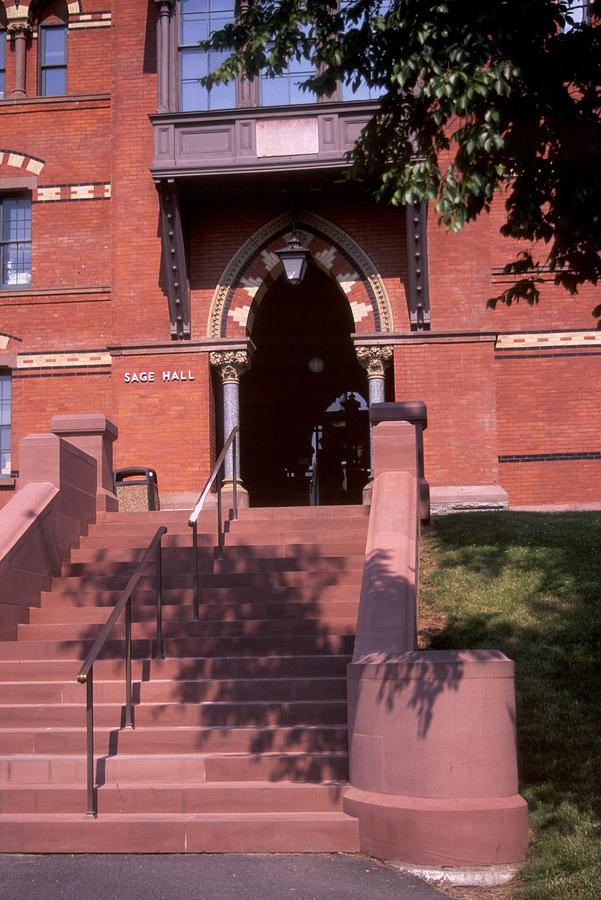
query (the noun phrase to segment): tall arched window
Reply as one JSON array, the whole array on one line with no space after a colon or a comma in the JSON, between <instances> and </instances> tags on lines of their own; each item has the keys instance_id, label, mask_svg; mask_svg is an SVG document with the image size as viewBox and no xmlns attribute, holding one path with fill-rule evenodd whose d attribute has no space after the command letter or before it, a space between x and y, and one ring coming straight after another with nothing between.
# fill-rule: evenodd
<instances>
[{"instance_id":1,"label":"tall arched window","mask_svg":"<svg viewBox=\"0 0 601 900\"><path fill-rule=\"evenodd\" d=\"M11 375L9 371L0 370L0 476L7 476L11 474L11 415L12 411L11 388Z\"/></svg>"},{"instance_id":2,"label":"tall arched window","mask_svg":"<svg viewBox=\"0 0 601 900\"><path fill-rule=\"evenodd\" d=\"M68 11L66 3L61 1L43 4L37 16L38 32L38 94L42 96L59 96L67 94L67 63Z\"/></svg>"}]
</instances>

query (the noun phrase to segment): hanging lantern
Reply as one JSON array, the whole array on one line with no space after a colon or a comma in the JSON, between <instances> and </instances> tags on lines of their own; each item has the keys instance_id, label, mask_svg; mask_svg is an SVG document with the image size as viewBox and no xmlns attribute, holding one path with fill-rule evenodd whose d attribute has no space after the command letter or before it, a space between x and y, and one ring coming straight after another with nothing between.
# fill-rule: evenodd
<instances>
[{"instance_id":1,"label":"hanging lantern","mask_svg":"<svg viewBox=\"0 0 601 900\"><path fill-rule=\"evenodd\" d=\"M297 285L301 283L307 270L307 260L309 255L309 251L303 247L299 239L298 233L294 230L286 243L286 248L275 251L282 263L287 280L292 284Z\"/></svg>"}]
</instances>

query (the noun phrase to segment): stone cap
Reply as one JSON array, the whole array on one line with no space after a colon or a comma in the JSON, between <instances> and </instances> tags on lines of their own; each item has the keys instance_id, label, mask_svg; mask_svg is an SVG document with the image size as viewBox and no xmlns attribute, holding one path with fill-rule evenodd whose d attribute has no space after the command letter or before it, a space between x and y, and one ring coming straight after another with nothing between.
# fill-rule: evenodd
<instances>
[{"instance_id":1,"label":"stone cap","mask_svg":"<svg viewBox=\"0 0 601 900\"><path fill-rule=\"evenodd\" d=\"M475 649L471 650L410 651L398 653L368 653L355 659L347 667L348 678L371 679L380 680L394 676L395 680L432 682L431 679L451 682L473 678L514 678L515 663L501 651L493 649Z\"/></svg>"},{"instance_id":2,"label":"stone cap","mask_svg":"<svg viewBox=\"0 0 601 900\"><path fill-rule=\"evenodd\" d=\"M427 427L427 409L426 404L422 401L406 401L402 402L388 402L371 404L369 411L370 422L375 425L380 422L389 421L407 421L413 424L421 424L425 431Z\"/></svg>"},{"instance_id":3,"label":"stone cap","mask_svg":"<svg viewBox=\"0 0 601 900\"><path fill-rule=\"evenodd\" d=\"M61 435L85 435L106 434L114 440L118 435L118 427L102 413L85 413L83 414L63 414L53 416L51 420L51 429L54 434Z\"/></svg>"}]
</instances>

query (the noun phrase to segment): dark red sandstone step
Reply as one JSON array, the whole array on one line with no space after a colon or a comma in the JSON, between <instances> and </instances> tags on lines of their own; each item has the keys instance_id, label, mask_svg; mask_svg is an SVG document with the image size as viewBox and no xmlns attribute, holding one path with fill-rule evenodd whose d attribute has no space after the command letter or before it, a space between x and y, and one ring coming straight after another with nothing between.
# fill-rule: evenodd
<instances>
[{"instance_id":1,"label":"dark red sandstone step","mask_svg":"<svg viewBox=\"0 0 601 900\"><path fill-rule=\"evenodd\" d=\"M96 783L135 783L144 784L165 783L167 772L172 784L207 782L216 783L245 782L269 782L322 783L326 781L346 781L348 777L348 755L346 751L330 750L306 752L292 750L254 753L244 752L180 751L174 748L170 750L143 751L140 755L135 750L114 755L99 754L96 758ZM9 753L0 754L0 784L46 784L57 785L77 783L84 785L86 777L86 759L83 753L70 755L48 751L44 755ZM136 732L120 732L126 736Z\"/></svg>"},{"instance_id":2,"label":"dark red sandstone step","mask_svg":"<svg viewBox=\"0 0 601 900\"><path fill-rule=\"evenodd\" d=\"M286 600L287 601L242 603L229 601L202 603L199 610L200 621L206 623L262 620L303 619L318 617L323 625L330 625L339 619L351 619L354 625L358 608L357 600L319 602L315 603ZM103 606L92 605L95 596L91 595L87 605L77 606L69 605L45 606L30 610L30 624L104 624L112 611L108 604ZM156 605L153 597L135 597L131 618L135 622L154 622L156 617ZM191 606L177 601L167 602L163 600L163 622L190 622L192 617ZM149 601L142 606L141 599Z\"/></svg>"},{"instance_id":3,"label":"dark red sandstone step","mask_svg":"<svg viewBox=\"0 0 601 900\"><path fill-rule=\"evenodd\" d=\"M346 785L341 781L320 784L284 782L233 782L229 784L211 783L167 784L155 783L148 785L121 783L117 784L104 784L97 789L97 806L99 814L164 813L205 813L330 812L341 811L343 791ZM33 813L66 813L81 814L86 808L86 792L82 784L40 785L5 785L0 792L0 814Z\"/></svg>"},{"instance_id":4,"label":"dark red sandstone step","mask_svg":"<svg viewBox=\"0 0 601 900\"><path fill-rule=\"evenodd\" d=\"M141 659L133 661L132 670L133 678L147 682L155 678L252 678L295 677L301 675L305 677L345 676L346 666L350 661L350 655L290 655L259 657L250 654L246 656L184 657L163 659ZM73 659L54 659L42 657L37 659L26 659L0 660L0 681L20 681L65 678L75 680L81 661ZM95 680L121 678L125 677L123 659L100 659L94 666Z\"/></svg>"},{"instance_id":5,"label":"dark red sandstone step","mask_svg":"<svg viewBox=\"0 0 601 900\"><path fill-rule=\"evenodd\" d=\"M300 847L306 852L357 852L359 848L357 821L342 813L270 813L192 814L138 814L134 816L106 815L92 820L80 814L0 815L0 846L8 853L79 853L168 852L173 853L196 852L245 852L297 852Z\"/></svg>"},{"instance_id":6,"label":"dark red sandstone step","mask_svg":"<svg viewBox=\"0 0 601 900\"><path fill-rule=\"evenodd\" d=\"M294 678L202 679L177 680L173 679L154 680L146 682L134 681L132 686L134 702L167 702L174 701L187 702L214 701L218 699L245 700L253 699L306 700L346 699L346 678L298 677ZM24 682L0 682L0 705L77 703L82 701L82 686L73 680L66 681ZM94 686L96 703L123 702L124 692L124 680L102 681L96 679Z\"/></svg>"},{"instance_id":7,"label":"dark red sandstone step","mask_svg":"<svg viewBox=\"0 0 601 900\"><path fill-rule=\"evenodd\" d=\"M172 639L189 638L223 638L244 636L264 638L268 636L312 636L318 639L332 635L342 635L354 633L355 617L333 619L328 623L320 618L281 619L212 621L194 622L187 617L185 621L165 621L163 628L164 637ZM94 640L101 628L101 623L42 623L18 626L19 640L27 641ZM156 624L150 621L132 623L132 637L137 640L152 639L156 632ZM110 632L113 640L123 640L125 636L125 625L118 621Z\"/></svg>"},{"instance_id":8,"label":"dark red sandstone step","mask_svg":"<svg viewBox=\"0 0 601 900\"><path fill-rule=\"evenodd\" d=\"M98 708L94 745L96 753L112 756L118 753L142 754L203 753L241 754L286 753L345 752L347 748L346 715L339 714L339 725L332 724L334 717L327 718L327 724L318 724L319 714L314 717L313 723L286 721L287 716L269 715L231 721L229 725L218 722L210 724L211 716L204 716L202 722L184 714L179 720L174 716L159 716L154 722L150 716L135 715L136 729L121 729L125 720L124 711L104 706ZM64 707L60 713L49 708L28 727L16 721L16 717L11 715L0 733L0 755L78 755L86 749L85 707Z\"/></svg>"}]
</instances>

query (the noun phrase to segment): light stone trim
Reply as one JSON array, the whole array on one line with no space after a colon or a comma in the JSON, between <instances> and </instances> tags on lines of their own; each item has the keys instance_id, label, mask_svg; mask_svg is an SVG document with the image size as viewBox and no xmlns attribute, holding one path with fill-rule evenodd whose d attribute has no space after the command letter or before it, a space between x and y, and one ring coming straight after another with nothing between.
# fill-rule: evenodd
<instances>
[{"instance_id":1,"label":"light stone trim","mask_svg":"<svg viewBox=\"0 0 601 900\"><path fill-rule=\"evenodd\" d=\"M355 347L356 355L360 365L366 370L368 379L376 378L380 379L384 378L386 368L393 357L393 349L392 345L359 345Z\"/></svg>"},{"instance_id":2,"label":"light stone trim","mask_svg":"<svg viewBox=\"0 0 601 900\"><path fill-rule=\"evenodd\" d=\"M0 350L4 350L8 346L9 340L10 340L8 336L3 334L0 334Z\"/></svg>"},{"instance_id":3,"label":"light stone trim","mask_svg":"<svg viewBox=\"0 0 601 900\"><path fill-rule=\"evenodd\" d=\"M77 200L94 199L94 187L93 183L88 185L77 185L71 186L70 193L70 200Z\"/></svg>"},{"instance_id":4,"label":"light stone trim","mask_svg":"<svg viewBox=\"0 0 601 900\"><path fill-rule=\"evenodd\" d=\"M98 20L73 22L68 25L69 30L77 30L97 28L107 28L111 27L111 20L99 19Z\"/></svg>"},{"instance_id":5,"label":"light stone trim","mask_svg":"<svg viewBox=\"0 0 601 900\"><path fill-rule=\"evenodd\" d=\"M314 254L314 258L319 263L327 270L331 270L331 269L336 258L337 252L334 247L330 246L329 248L320 251Z\"/></svg>"},{"instance_id":6,"label":"light stone trim","mask_svg":"<svg viewBox=\"0 0 601 900\"><path fill-rule=\"evenodd\" d=\"M582 331L580 332L547 332L498 335L495 347L496 350L510 349L552 347L601 345L601 331Z\"/></svg>"},{"instance_id":7,"label":"light stone trim","mask_svg":"<svg viewBox=\"0 0 601 900\"><path fill-rule=\"evenodd\" d=\"M347 273L336 275L336 280L345 294L350 294L351 290L359 280L359 275L355 272L349 272Z\"/></svg>"},{"instance_id":8,"label":"light stone trim","mask_svg":"<svg viewBox=\"0 0 601 900\"><path fill-rule=\"evenodd\" d=\"M223 384L233 383L238 384L240 377L250 366L250 361L248 351L212 351L209 355L210 365L218 369Z\"/></svg>"},{"instance_id":9,"label":"light stone trim","mask_svg":"<svg viewBox=\"0 0 601 900\"><path fill-rule=\"evenodd\" d=\"M364 319L368 317L371 309L367 304L354 301L350 304L351 310L355 324L360 323Z\"/></svg>"},{"instance_id":10,"label":"light stone trim","mask_svg":"<svg viewBox=\"0 0 601 900\"><path fill-rule=\"evenodd\" d=\"M224 320L224 315L228 302L247 267L269 241L295 224L330 240L354 263L365 282L374 304L373 312L377 322L379 318L379 330L386 333L394 331L394 323L391 305L383 280L367 253L347 234L332 223L316 214L304 211L297 214L293 223L291 214L287 213L280 215L255 232L240 248L234 255L222 273L213 295L207 325L207 337L220 337Z\"/></svg>"},{"instance_id":11,"label":"light stone trim","mask_svg":"<svg viewBox=\"0 0 601 900\"><path fill-rule=\"evenodd\" d=\"M265 250L261 252L261 257L264 263L267 274L269 274L279 265L281 261L279 257L273 252Z\"/></svg>"},{"instance_id":12,"label":"light stone trim","mask_svg":"<svg viewBox=\"0 0 601 900\"><path fill-rule=\"evenodd\" d=\"M25 156L14 152L10 152L7 161L7 165L17 168L22 168L25 161Z\"/></svg>"},{"instance_id":13,"label":"light stone trim","mask_svg":"<svg viewBox=\"0 0 601 900\"><path fill-rule=\"evenodd\" d=\"M17 359L17 369L56 368L68 368L86 366L111 366L111 355L107 352L74 352L68 353L18 354Z\"/></svg>"},{"instance_id":14,"label":"light stone trim","mask_svg":"<svg viewBox=\"0 0 601 900\"><path fill-rule=\"evenodd\" d=\"M61 186L51 186L49 187L44 187L38 188L36 198L38 202L53 202L61 200Z\"/></svg>"},{"instance_id":15,"label":"light stone trim","mask_svg":"<svg viewBox=\"0 0 601 900\"><path fill-rule=\"evenodd\" d=\"M228 315L236 322L242 327L245 327L247 324L251 308L250 304L227 311Z\"/></svg>"},{"instance_id":16,"label":"light stone trim","mask_svg":"<svg viewBox=\"0 0 601 900\"><path fill-rule=\"evenodd\" d=\"M253 299L261 286L263 282L261 278L258 277L252 278L243 277L241 280L241 284L252 300Z\"/></svg>"}]
</instances>

